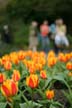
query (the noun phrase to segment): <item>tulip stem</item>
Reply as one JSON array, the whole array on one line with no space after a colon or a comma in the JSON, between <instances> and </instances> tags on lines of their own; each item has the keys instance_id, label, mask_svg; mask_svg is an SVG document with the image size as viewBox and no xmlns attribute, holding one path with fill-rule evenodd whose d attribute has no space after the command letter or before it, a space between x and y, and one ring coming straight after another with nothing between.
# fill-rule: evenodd
<instances>
[{"instance_id":1,"label":"tulip stem","mask_svg":"<svg viewBox=\"0 0 72 108\"><path fill-rule=\"evenodd\" d=\"M31 96L33 102L33 91L32 89L32 93Z\"/></svg>"},{"instance_id":2,"label":"tulip stem","mask_svg":"<svg viewBox=\"0 0 72 108\"><path fill-rule=\"evenodd\" d=\"M19 91L21 95L28 105L29 105L28 99L24 96L24 93L19 90Z\"/></svg>"},{"instance_id":3,"label":"tulip stem","mask_svg":"<svg viewBox=\"0 0 72 108\"><path fill-rule=\"evenodd\" d=\"M31 99L32 97L32 108L33 108L33 93L34 93L32 89Z\"/></svg>"},{"instance_id":4,"label":"tulip stem","mask_svg":"<svg viewBox=\"0 0 72 108\"><path fill-rule=\"evenodd\" d=\"M10 107L13 108L13 107L12 103L8 102L7 102Z\"/></svg>"}]
</instances>

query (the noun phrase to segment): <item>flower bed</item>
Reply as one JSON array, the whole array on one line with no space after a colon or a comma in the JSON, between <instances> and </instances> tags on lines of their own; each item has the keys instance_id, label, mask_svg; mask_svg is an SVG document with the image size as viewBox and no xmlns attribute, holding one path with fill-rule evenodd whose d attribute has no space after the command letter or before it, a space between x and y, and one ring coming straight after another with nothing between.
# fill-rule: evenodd
<instances>
[{"instance_id":1,"label":"flower bed","mask_svg":"<svg viewBox=\"0 0 72 108\"><path fill-rule=\"evenodd\" d=\"M64 54L65 53L59 53L57 57L53 51L50 51L47 56L45 53L43 52L21 51L18 51L20 52L13 52L8 55L4 55L0 60L0 99L0 108L68 108L72 108L72 101L71 103L72 97L72 53L68 53ZM62 101L60 100L62 97ZM67 106L68 103L68 107Z\"/></svg>"}]
</instances>

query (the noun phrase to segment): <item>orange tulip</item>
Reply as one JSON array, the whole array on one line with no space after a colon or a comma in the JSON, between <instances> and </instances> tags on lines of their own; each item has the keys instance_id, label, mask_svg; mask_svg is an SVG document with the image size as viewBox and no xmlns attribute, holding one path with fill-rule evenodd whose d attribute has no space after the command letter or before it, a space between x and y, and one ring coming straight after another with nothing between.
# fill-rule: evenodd
<instances>
[{"instance_id":1,"label":"orange tulip","mask_svg":"<svg viewBox=\"0 0 72 108\"><path fill-rule=\"evenodd\" d=\"M55 57L55 52L54 51L50 51L48 54L47 60L52 57Z\"/></svg>"},{"instance_id":2,"label":"orange tulip","mask_svg":"<svg viewBox=\"0 0 72 108\"><path fill-rule=\"evenodd\" d=\"M39 62L44 66L46 63L46 59L44 58L40 58Z\"/></svg>"},{"instance_id":3,"label":"orange tulip","mask_svg":"<svg viewBox=\"0 0 72 108\"><path fill-rule=\"evenodd\" d=\"M19 81L20 79L20 72L18 70L14 70L13 72L12 79L15 81Z\"/></svg>"},{"instance_id":4,"label":"orange tulip","mask_svg":"<svg viewBox=\"0 0 72 108\"><path fill-rule=\"evenodd\" d=\"M46 56L45 52L40 52L40 56L42 57L46 57Z\"/></svg>"},{"instance_id":5,"label":"orange tulip","mask_svg":"<svg viewBox=\"0 0 72 108\"><path fill-rule=\"evenodd\" d=\"M34 63L32 60L28 60L28 62L26 59L26 66L28 69L35 64Z\"/></svg>"},{"instance_id":6,"label":"orange tulip","mask_svg":"<svg viewBox=\"0 0 72 108\"><path fill-rule=\"evenodd\" d=\"M6 70L10 70L12 67L12 65L10 61L6 61L5 65L4 63L4 67Z\"/></svg>"},{"instance_id":7,"label":"orange tulip","mask_svg":"<svg viewBox=\"0 0 72 108\"><path fill-rule=\"evenodd\" d=\"M6 55L2 57L1 64L3 65L8 61L10 61L10 56L8 55Z\"/></svg>"},{"instance_id":8,"label":"orange tulip","mask_svg":"<svg viewBox=\"0 0 72 108\"><path fill-rule=\"evenodd\" d=\"M50 67L54 66L57 62L57 58L55 57L53 57L49 59L48 62L48 66Z\"/></svg>"},{"instance_id":9,"label":"orange tulip","mask_svg":"<svg viewBox=\"0 0 72 108\"><path fill-rule=\"evenodd\" d=\"M58 58L59 60L63 62L68 62L66 61L70 60L71 56L69 53L63 54L65 53L59 53Z\"/></svg>"},{"instance_id":10,"label":"orange tulip","mask_svg":"<svg viewBox=\"0 0 72 108\"><path fill-rule=\"evenodd\" d=\"M25 58L26 54L24 51L20 51L19 50L18 55L19 60L23 60Z\"/></svg>"},{"instance_id":11,"label":"orange tulip","mask_svg":"<svg viewBox=\"0 0 72 108\"><path fill-rule=\"evenodd\" d=\"M18 65L19 61L17 57L18 56L14 56L12 59L12 62L17 65Z\"/></svg>"},{"instance_id":12,"label":"orange tulip","mask_svg":"<svg viewBox=\"0 0 72 108\"><path fill-rule=\"evenodd\" d=\"M66 61L70 60L71 55L68 53L66 54L65 55Z\"/></svg>"},{"instance_id":13,"label":"orange tulip","mask_svg":"<svg viewBox=\"0 0 72 108\"><path fill-rule=\"evenodd\" d=\"M4 74L0 73L0 84L4 82L5 80L6 79Z\"/></svg>"},{"instance_id":14,"label":"orange tulip","mask_svg":"<svg viewBox=\"0 0 72 108\"><path fill-rule=\"evenodd\" d=\"M64 53L59 53L58 57L59 61L63 62L67 62L67 61L66 57Z\"/></svg>"},{"instance_id":15,"label":"orange tulip","mask_svg":"<svg viewBox=\"0 0 72 108\"><path fill-rule=\"evenodd\" d=\"M39 71L42 70L43 67L41 63L38 63L37 66L37 68Z\"/></svg>"},{"instance_id":16,"label":"orange tulip","mask_svg":"<svg viewBox=\"0 0 72 108\"><path fill-rule=\"evenodd\" d=\"M33 52L32 57L32 59L39 57L39 53L37 52Z\"/></svg>"},{"instance_id":17,"label":"orange tulip","mask_svg":"<svg viewBox=\"0 0 72 108\"><path fill-rule=\"evenodd\" d=\"M27 56L32 57L33 53L30 49L28 52L27 50Z\"/></svg>"},{"instance_id":18,"label":"orange tulip","mask_svg":"<svg viewBox=\"0 0 72 108\"><path fill-rule=\"evenodd\" d=\"M70 58L72 59L72 51L70 54Z\"/></svg>"},{"instance_id":19,"label":"orange tulip","mask_svg":"<svg viewBox=\"0 0 72 108\"><path fill-rule=\"evenodd\" d=\"M1 87L1 91L2 93L6 98L16 95L18 91L18 85L12 80L6 80Z\"/></svg>"},{"instance_id":20,"label":"orange tulip","mask_svg":"<svg viewBox=\"0 0 72 108\"><path fill-rule=\"evenodd\" d=\"M18 65L19 61L17 52L14 52L10 54L11 61L15 64Z\"/></svg>"},{"instance_id":21,"label":"orange tulip","mask_svg":"<svg viewBox=\"0 0 72 108\"><path fill-rule=\"evenodd\" d=\"M61 62L67 62L70 58L70 54L69 53L65 54L63 53L59 53L58 58Z\"/></svg>"},{"instance_id":22,"label":"orange tulip","mask_svg":"<svg viewBox=\"0 0 72 108\"><path fill-rule=\"evenodd\" d=\"M66 66L66 67L68 70L72 70L72 63L70 62L68 62Z\"/></svg>"},{"instance_id":23,"label":"orange tulip","mask_svg":"<svg viewBox=\"0 0 72 108\"><path fill-rule=\"evenodd\" d=\"M51 100L52 99L54 98L54 90L48 90L47 89L46 94L47 99Z\"/></svg>"},{"instance_id":24,"label":"orange tulip","mask_svg":"<svg viewBox=\"0 0 72 108\"><path fill-rule=\"evenodd\" d=\"M40 73L41 78L46 79L47 78L46 71L42 70Z\"/></svg>"},{"instance_id":25,"label":"orange tulip","mask_svg":"<svg viewBox=\"0 0 72 108\"><path fill-rule=\"evenodd\" d=\"M26 78L26 82L27 86L31 87L32 89L37 87L38 85L39 79L38 81L38 76L34 74L31 74L30 76Z\"/></svg>"},{"instance_id":26,"label":"orange tulip","mask_svg":"<svg viewBox=\"0 0 72 108\"><path fill-rule=\"evenodd\" d=\"M29 69L30 74L34 74L35 72L36 71L34 66L31 66Z\"/></svg>"}]
</instances>

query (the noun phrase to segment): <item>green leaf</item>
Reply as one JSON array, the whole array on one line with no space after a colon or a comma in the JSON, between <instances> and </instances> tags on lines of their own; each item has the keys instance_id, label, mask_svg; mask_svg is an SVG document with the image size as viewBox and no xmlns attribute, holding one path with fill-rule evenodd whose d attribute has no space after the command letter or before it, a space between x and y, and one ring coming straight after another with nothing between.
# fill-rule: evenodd
<instances>
[{"instance_id":1,"label":"green leaf","mask_svg":"<svg viewBox=\"0 0 72 108\"><path fill-rule=\"evenodd\" d=\"M56 75L52 78L54 79L62 82L63 83L69 88L69 86L66 81L65 82L64 75L63 74L60 74Z\"/></svg>"},{"instance_id":2,"label":"green leaf","mask_svg":"<svg viewBox=\"0 0 72 108\"><path fill-rule=\"evenodd\" d=\"M30 101L29 100L29 104L25 103L20 104L20 108L32 108L37 107L38 108L42 107L42 105L38 103Z\"/></svg>"},{"instance_id":3,"label":"green leaf","mask_svg":"<svg viewBox=\"0 0 72 108\"><path fill-rule=\"evenodd\" d=\"M51 104L49 108L59 108L55 106L54 106Z\"/></svg>"},{"instance_id":4,"label":"green leaf","mask_svg":"<svg viewBox=\"0 0 72 108\"><path fill-rule=\"evenodd\" d=\"M51 103L51 101L47 99L43 100L38 100L39 103L44 104Z\"/></svg>"},{"instance_id":5,"label":"green leaf","mask_svg":"<svg viewBox=\"0 0 72 108\"><path fill-rule=\"evenodd\" d=\"M63 105L58 102L53 102L53 105L56 106L63 107Z\"/></svg>"},{"instance_id":6,"label":"green leaf","mask_svg":"<svg viewBox=\"0 0 72 108\"><path fill-rule=\"evenodd\" d=\"M58 80L63 82L64 80L63 74L57 74L59 75L55 75L53 78L53 79Z\"/></svg>"},{"instance_id":7,"label":"green leaf","mask_svg":"<svg viewBox=\"0 0 72 108\"><path fill-rule=\"evenodd\" d=\"M7 103L4 103L0 102L0 108L6 108Z\"/></svg>"},{"instance_id":8,"label":"green leaf","mask_svg":"<svg viewBox=\"0 0 72 108\"><path fill-rule=\"evenodd\" d=\"M72 90L68 92L64 91L63 92L65 96L72 107Z\"/></svg>"},{"instance_id":9,"label":"green leaf","mask_svg":"<svg viewBox=\"0 0 72 108\"><path fill-rule=\"evenodd\" d=\"M46 89L51 81L52 81L52 78L48 78L46 81L44 86L43 89Z\"/></svg>"},{"instance_id":10,"label":"green leaf","mask_svg":"<svg viewBox=\"0 0 72 108\"><path fill-rule=\"evenodd\" d=\"M29 108L29 106L25 103L21 104L20 103L20 108Z\"/></svg>"},{"instance_id":11,"label":"green leaf","mask_svg":"<svg viewBox=\"0 0 72 108\"><path fill-rule=\"evenodd\" d=\"M33 107L37 107L38 108L42 107L42 105L38 103L34 102L33 103Z\"/></svg>"},{"instance_id":12,"label":"green leaf","mask_svg":"<svg viewBox=\"0 0 72 108\"><path fill-rule=\"evenodd\" d=\"M20 108L19 101L13 101L13 107L11 108Z\"/></svg>"}]
</instances>

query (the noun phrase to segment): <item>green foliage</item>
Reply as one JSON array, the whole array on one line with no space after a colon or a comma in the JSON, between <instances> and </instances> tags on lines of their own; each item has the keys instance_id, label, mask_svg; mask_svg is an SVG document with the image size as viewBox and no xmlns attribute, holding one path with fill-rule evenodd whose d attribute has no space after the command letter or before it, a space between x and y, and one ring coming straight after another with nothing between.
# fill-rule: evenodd
<instances>
[{"instance_id":1,"label":"green foliage","mask_svg":"<svg viewBox=\"0 0 72 108\"><path fill-rule=\"evenodd\" d=\"M63 0L25 0L27 1L22 0L18 1L20 0L13 0L8 4L7 8L8 16L9 14L10 18L22 18L24 20L28 20L28 21L32 19L36 19L35 18L39 20L39 21L44 18L48 18L46 17L51 18L57 17L57 14L58 16L62 14L64 16L65 16L70 13L70 16L72 12L70 11L72 6L72 1L70 0L67 1Z\"/></svg>"},{"instance_id":2,"label":"green foliage","mask_svg":"<svg viewBox=\"0 0 72 108\"><path fill-rule=\"evenodd\" d=\"M29 32L28 34L29 29L29 25L24 24L21 20L16 20L18 21L15 21L11 24L13 33L14 41L15 44L20 45L18 44L22 45L26 45L27 47L28 43L28 38Z\"/></svg>"},{"instance_id":3,"label":"green foliage","mask_svg":"<svg viewBox=\"0 0 72 108\"><path fill-rule=\"evenodd\" d=\"M17 20L13 21L10 23L10 25L12 34L13 38L12 37L13 43L11 44L7 44L3 42L2 43L0 38L0 55L5 55L3 54L7 53L21 49L27 49L28 47L29 39L28 41L29 32L28 34L29 29L29 25L25 24L23 24L25 23L20 20L15 21ZM3 22L0 28L0 31L3 31L1 30L2 28L4 23Z\"/></svg>"},{"instance_id":4,"label":"green foliage","mask_svg":"<svg viewBox=\"0 0 72 108\"><path fill-rule=\"evenodd\" d=\"M2 103L4 102L1 103L0 101L0 108L6 108L7 103Z\"/></svg>"},{"instance_id":5,"label":"green foliage","mask_svg":"<svg viewBox=\"0 0 72 108\"><path fill-rule=\"evenodd\" d=\"M71 107L72 107L72 90L68 91L70 92L65 92L64 90L64 94L68 101Z\"/></svg>"},{"instance_id":6,"label":"green foliage","mask_svg":"<svg viewBox=\"0 0 72 108\"><path fill-rule=\"evenodd\" d=\"M24 103L20 104L20 108L37 108L35 107L40 108L42 107L42 105L35 102L29 101L27 105L27 103Z\"/></svg>"}]
</instances>

